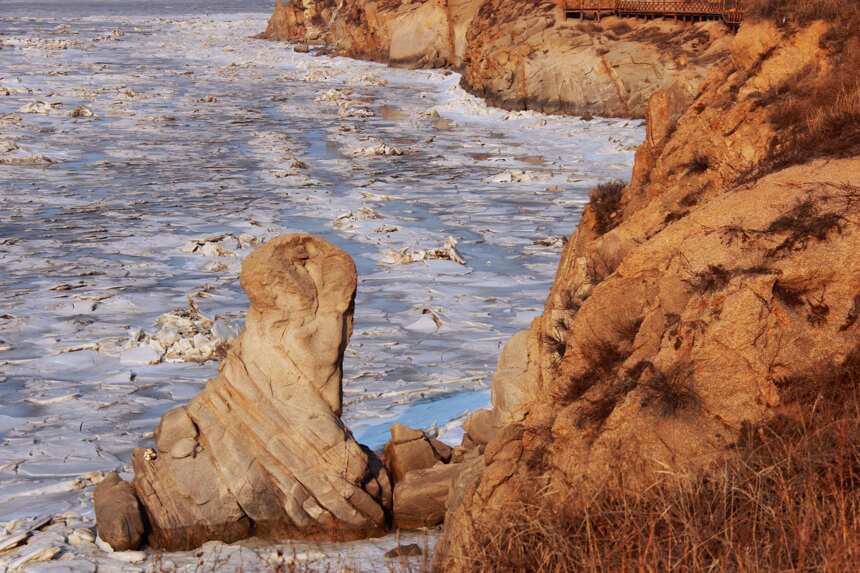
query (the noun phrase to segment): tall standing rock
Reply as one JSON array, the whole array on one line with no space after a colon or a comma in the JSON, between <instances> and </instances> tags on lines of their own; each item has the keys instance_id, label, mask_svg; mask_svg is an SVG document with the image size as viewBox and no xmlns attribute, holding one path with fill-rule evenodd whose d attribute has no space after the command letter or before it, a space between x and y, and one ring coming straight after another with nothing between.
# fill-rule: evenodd
<instances>
[{"instance_id":1,"label":"tall standing rock","mask_svg":"<svg viewBox=\"0 0 860 573\"><path fill-rule=\"evenodd\" d=\"M351 332L357 274L351 258L336 246L312 236L297 234L276 238L245 259L240 281L251 302L244 331L230 349L217 375L190 403L164 414L156 433L156 450L134 450L135 489L152 526L148 544L156 548L175 550L192 548L210 540L234 541L252 535L268 538L352 539L381 533L386 527L391 500L391 486L380 460L354 440L340 419L342 400L342 360Z\"/></svg>"}]
</instances>

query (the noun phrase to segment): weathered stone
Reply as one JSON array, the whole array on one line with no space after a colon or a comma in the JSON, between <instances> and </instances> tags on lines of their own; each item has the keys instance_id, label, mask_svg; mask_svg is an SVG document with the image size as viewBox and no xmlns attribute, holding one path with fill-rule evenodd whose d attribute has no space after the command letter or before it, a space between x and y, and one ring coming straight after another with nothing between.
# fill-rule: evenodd
<instances>
[{"instance_id":1,"label":"weathered stone","mask_svg":"<svg viewBox=\"0 0 860 573\"><path fill-rule=\"evenodd\" d=\"M425 434L421 430L413 429L398 422L391 426L390 431L392 443L397 444L403 443L424 438Z\"/></svg>"},{"instance_id":2,"label":"weathered stone","mask_svg":"<svg viewBox=\"0 0 860 573\"><path fill-rule=\"evenodd\" d=\"M178 459L185 458L192 455L197 447L196 439L187 437L179 440L174 443L170 450L171 457Z\"/></svg>"},{"instance_id":3,"label":"weathered stone","mask_svg":"<svg viewBox=\"0 0 860 573\"><path fill-rule=\"evenodd\" d=\"M99 537L117 551L133 550L140 547L144 539L145 530L143 518L139 502L132 485L124 481L115 473L111 473L96 486L94 493L94 503Z\"/></svg>"},{"instance_id":4,"label":"weathered stone","mask_svg":"<svg viewBox=\"0 0 860 573\"><path fill-rule=\"evenodd\" d=\"M469 416L464 423L464 429L471 442L478 445L484 446L493 439L500 429L500 425L497 420L495 411L486 409L476 411Z\"/></svg>"},{"instance_id":5,"label":"weathered stone","mask_svg":"<svg viewBox=\"0 0 860 573\"><path fill-rule=\"evenodd\" d=\"M391 486L382 463L370 451L356 443L340 421L343 354L350 336L357 275L351 258L332 244L308 235L297 234L274 239L245 258L240 281L251 302L243 331L232 346L217 375L191 403L166 413L155 435L160 456L145 456L143 450L134 451L135 489L146 511L152 530L148 541L154 548L174 550L193 548L209 540L235 541L253 534L265 538L352 539L383 532L391 502Z\"/></svg>"},{"instance_id":6,"label":"weathered stone","mask_svg":"<svg viewBox=\"0 0 860 573\"><path fill-rule=\"evenodd\" d=\"M407 529L409 528L430 527L440 524L444 519L449 491L455 479L466 468L466 464L438 464L432 468L412 471L407 474L404 479L396 484L394 492L394 521L395 527Z\"/></svg>"},{"instance_id":7,"label":"weathered stone","mask_svg":"<svg viewBox=\"0 0 860 573\"><path fill-rule=\"evenodd\" d=\"M599 25L564 19L555 0L459 0L379 3L368 0L306 0L286 3L278 1L263 38L300 42L321 41L334 45L341 54L415 68L448 66L463 70L462 86L496 105L511 109L534 109L548 112L643 117L650 96L658 90L677 82L694 94L714 61L728 53L731 35L728 29L720 22L685 23L662 20L651 21L605 18Z\"/></svg>"},{"instance_id":8,"label":"weathered stone","mask_svg":"<svg viewBox=\"0 0 860 573\"><path fill-rule=\"evenodd\" d=\"M860 262L860 204L856 201L860 156L831 157L788 166L773 159L786 141L761 103L760 94L802 75L809 84L830 81L835 62L820 42L828 27L821 22L779 32L775 45L773 24L744 23L735 39L737 58L725 58L715 68L699 94L683 111L681 91L653 98L655 123L637 154L634 181L618 190L614 226L601 229L599 201L585 209L578 229L565 248L542 316L532 323L530 336L537 341L537 353L527 352L528 368L537 371L537 393L523 405L528 416L509 424L486 446L480 479L453 505L436 551L440 571L469 571L469 556L476 552L474 532L492 530L494 516L539 493L550 502L614 487L636 492L665 477L698 476L736 456L741 427L760 424L812 404L789 404L781 380L808 380L808 373L837 367L857 348ZM820 226L810 234L812 220Z\"/></svg>"},{"instance_id":9,"label":"weathered stone","mask_svg":"<svg viewBox=\"0 0 860 573\"><path fill-rule=\"evenodd\" d=\"M397 423L390 428L391 439L385 447L384 454L385 462L395 482L402 480L407 473L414 470L430 468L438 462L448 463L454 451L450 447L438 440L429 438L422 432Z\"/></svg>"}]
</instances>

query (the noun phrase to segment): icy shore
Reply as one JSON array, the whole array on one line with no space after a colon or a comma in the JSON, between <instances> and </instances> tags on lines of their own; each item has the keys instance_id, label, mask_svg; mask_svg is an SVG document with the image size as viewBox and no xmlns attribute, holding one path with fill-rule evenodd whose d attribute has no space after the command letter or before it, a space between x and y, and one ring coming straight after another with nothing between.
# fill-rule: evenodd
<instances>
[{"instance_id":1,"label":"icy shore","mask_svg":"<svg viewBox=\"0 0 860 573\"><path fill-rule=\"evenodd\" d=\"M501 342L538 315L556 267L562 240L575 226L590 187L604 179L628 177L635 146L644 135L640 122L595 119L591 121L494 110L459 89L455 73L396 70L373 64L294 53L287 46L249 39L265 26L265 14L200 17L0 18L0 528L0 566L26 566L26 560L63 559L73 569L153 567L153 556L109 556L93 543L92 485L108 470L128 471L130 449L147 443L161 413L194 395L215 370L219 345L239 331L246 302L236 279L241 259L259 242L291 230L320 234L354 256L360 276L354 337L345 360L345 420L358 440L375 448L383 445L393 422L438 430L442 440L458 443L463 414L488 403L488 384ZM253 547L212 546L203 552L158 557L181 568L196 568L200 560L223 558L244 571L264 568L293 548ZM296 549L310 560L325 554L347 561L372 562L396 544L393 537L376 541Z\"/></svg>"}]
</instances>

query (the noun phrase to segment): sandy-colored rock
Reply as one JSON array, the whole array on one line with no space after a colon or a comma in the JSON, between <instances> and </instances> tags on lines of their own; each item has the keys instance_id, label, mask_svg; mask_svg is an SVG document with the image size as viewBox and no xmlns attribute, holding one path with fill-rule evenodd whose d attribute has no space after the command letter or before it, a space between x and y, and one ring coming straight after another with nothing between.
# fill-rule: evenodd
<instances>
[{"instance_id":1,"label":"sandy-colored rock","mask_svg":"<svg viewBox=\"0 0 860 573\"><path fill-rule=\"evenodd\" d=\"M133 488L129 483L122 480L116 473L112 472L96 486L94 493L94 504L99 537L108 544L116 551L134 550L139 548L144 540L145 530L141 508Z\"/></svg>"},{"instance_id":2,"label":"sandy-colored rock","mask_svg":"<svg viewBox=\"0 0 860 573\"><path fill-rule=\"evenodd\" d=\"M429 468L440 462L445 463L449 462L453 453L451 448L438 440L428 437L422 432L397 423L390 428L391 439L385 447L384 454L385 463L391 475L392 479L396 482L403 480L407 473L416 470Z\"/></svg>"},{"instance_id":3,"label":"sandy-colored rock","mask_svg":"<svg viewBox=\"0 0 860 573\"><path fill-rule=\"evenodd\" d=\"M354 0L339 3L332 0L305 0L287 3L278 0L265 32L259 36L266 39L308 43L326 43L334 47L339 53L352 57L386 62L395 65L416 68L459 66L465 52L466 32L473 17L484 0L429 0L413 1L387 0L383 2Z\"/></svg>"},{"instance_id":4,"label":"sandy-colored rock","mask_svg":"<svg viewBox=\"0 0 860 573\"><path fill-rule=\"evenodd\" d=\"M423 527L430 527L440 524L444 520L448 495L453 484L462 471L467 468L467 464L439 464L427 469L416 470L408 473L403 480L397 483L394 490L394 527L405 529Z\"/></svg>"},{"instance_id":5,"label":"sandy-colored rock","mask_svg":"<svg viewBox=\"0 0 860 573\"><path fill-rule=\"evenodd\" d=\"M683 23L666 20L645 21L632 19L606 18L599 23L560 18L553 0L488 0L470 27L464 65L463 86L495 105L511 109L533 109L551 113L589 114L608 116L641 117L645 112L649 97L656 91L677 81L695 92L712 64L726 55L730 36L728 29L719 22Z\"/></svg>"},{"instance_id":6,"label":"sandy-colored rock","mask_svg":"<svg viewBox=\"0 0 860 573\"><path fill-rule=\"evenodd\" d=\"M146 511L151 529L148 541L154 548L174 550L192 548L212 539L230 542L252 535L274 539L301 538L352 539L383 532L392 493L384 466L371 452L357 443L340 420L342 401L341 387L343 354L350 336L357 277L353 261L340 249L320 239L298 233L274 239L248 256L242 267L241 283L251 302L244 329L230 349L217 375L190 403L166 413L156 432L156 451L134 450L135 489Z\"/></svg>"},{"instance_id":7,"label":"sandy-colored rock","mask_svg":"<svg viewBox=\"0 0 860 573\"><path fill-rule=\"evenodd\" d=\"M444 0L388 1L352 0L305 0L285 4L279 1L262 37L277 40L328 43L344 55L418 68L449 66L463 71L462 86L496 105L511 109L534 109L548 112L642 117L652 93L675 82L694 94L712 64L727 54L731 35L723 23L709 22L692 24L661 20L650 21L607 18L598 23L563 19L554 0Z\"/></svg>"},{"instance_id":8,"label":"sandy-colored rock","mask_svg":"<svg viewBox=\"0 0 860 573\"><path fill-rule=\"evenodd\" d=\"M464 423L464 429L466 436L470 439L471 443L483 446L487 444L493 439L500 429L501 425L498 419L497 411L489 409L483 409L472 413Z\"/></svg>"},{"instance_id":9,"label":"sandy-colored rock","mask_svg":"<svg viewBox=\"0 0 860 573\"><path fill-rule=\"evenodd\" d=\"M538 339L532 330L519 331L505 343L499 356L496 370L493 376L491 398L494 411L501 424L521 420L525 414L524 407L539 394L539 375L536 358L540 352Z\"/></svg>"},{"instance_id":10,"label":"sandy-colored rock","mask_svg":"<svg viewBox=\"0 0 860 573\"><path fill-rule=\"evenodd\" d=\"M829 158L786 167L772 160L783 140L761 98L803 73L830 74L827 53L819 46L827 27L818 22L784 36L770 24L744 23L732 49L739 57L722 60L693 97L678 88L652 97L648 135L637 154L633 181L607 202L615 215L610 220L592 204L565 248L543 315L533 322L530 335L539 342L522 371L536 370L538 394L524 404L522 418L507 425L485 448L482 475L448 516L436 559L442 569L456 572L470 553L472 527L492 528L489 515L539 492L550 499L614 485L630 490L647 487L663 476L693 476L734 455L742 426L766 422L783 410L781 382L817 369L837 367L857 347L860 252L860 157Z\"/></svg>"}]
</instances>

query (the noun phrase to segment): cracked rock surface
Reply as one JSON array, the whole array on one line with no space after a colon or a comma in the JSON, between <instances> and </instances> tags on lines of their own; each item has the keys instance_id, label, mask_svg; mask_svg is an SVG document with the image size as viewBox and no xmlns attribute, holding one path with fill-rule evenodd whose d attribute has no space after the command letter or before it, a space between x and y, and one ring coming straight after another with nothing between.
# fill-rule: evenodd
<instances>
[{"instance_id":1,"label":"cracked rock surface","mask_svg":"<svg viewBox=\"0 0 860 573\"><path fill-rule=\"evenodd\" d=\"M156 432L157 454L141 449L134 450L135 488L152 526L148 541L155 549L186 550L210 540L234 541L252 535L275 538L357 538L383 531L391 501L391 489L385 469L372 453L357 443L341 422L343 357L351 332L357 276L351 257L332 244L309 235L297 234L275 238L246 258L240 281L251 303L243 332L231 346L217 376L189 404L166 412Z\"/></svg>"}]
</instances>

